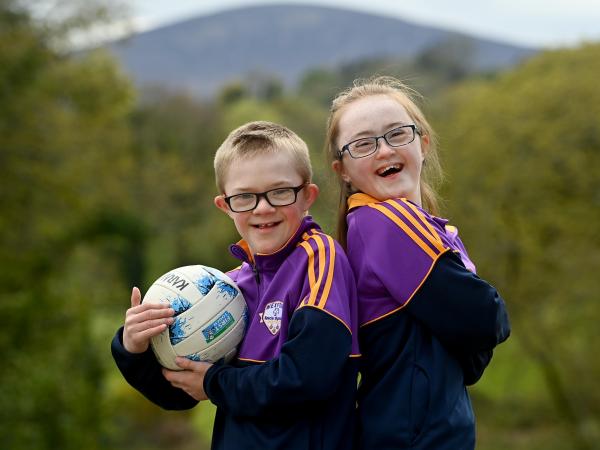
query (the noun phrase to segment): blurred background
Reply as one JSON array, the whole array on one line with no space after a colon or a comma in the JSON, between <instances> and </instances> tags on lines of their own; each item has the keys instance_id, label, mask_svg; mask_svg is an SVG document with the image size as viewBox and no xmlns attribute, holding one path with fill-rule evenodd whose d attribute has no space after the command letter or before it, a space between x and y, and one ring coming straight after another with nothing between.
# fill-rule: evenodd
<instances>
[{"instance_id":1,"label":"blurred background","mask_svg":"<svg viewBox=\"0 0 600 450\"><path fill-rule=\"evenodd\" d=\"M0 298L3 321L0 333L0 449L208 449L214 410L207 402L188 412L162 412L127 385L114 366L109 349L111 337L122 323L133 284L145 290L159 276L173 267L201 263L226 270L237 265L226 249L237 237L232 222L211 204L216 193L212 167L213 153L231 129L249 120L272 120L289 126L309 143L321 196L312 214L332 234L336 207L335 185L323 153L326 116L332 96L357 78L380 74L396 75L422 94L421 105L438 133L446 180L442 187L444 213L459 230L481 275L496 285L507 301L513 326L512 338L500 347L481 381L470 389L478 422L478 449L600 449L599 269L600 265L600 5L597 1L431 2L282 2L152 1L0 0Z\"/></svg>"}]
</instances>

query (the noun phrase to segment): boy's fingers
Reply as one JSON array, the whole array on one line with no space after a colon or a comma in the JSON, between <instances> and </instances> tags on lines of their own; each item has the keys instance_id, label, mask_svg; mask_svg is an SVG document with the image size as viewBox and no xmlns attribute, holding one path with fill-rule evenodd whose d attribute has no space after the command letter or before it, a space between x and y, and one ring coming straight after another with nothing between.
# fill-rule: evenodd
<instances>
[{"instance_id":1,"label":"boy's fingers","mask_svg":"<svg viewBox=\"0 0 600 450\"><path fill-rule=\"evenodd\" d=\"M174 310L170 308L165 308L158 305L150 305L154 307L149 307L149 305L140 305L142 306L132 307L126 311L125 320L125 325L129 327L140 326L143 328L148 328L163 323L169 325L171 325L175 320L173 316Z\"/></svg>"},{"instance_id":2,"label":"boy's fingers","mask_svg":"<svg viewBox=\"0 0 600 450\"><path fill-rule=\"evenodd\" d=\"M167 328L167 324L160 324L153 327L147 329L141 332L140 333L140 337L144 340L148 340L155 336L156 336L161 333Z\"/></svg>"},{"instance_id":3,"label":"boy's fingers","mask_svg":"<svg viewBox=\"0 0 600 450\"><path fill-rule=\"evenodd\" d=\"M177 357L175 363L180 367L184 369L191 370L195 369L194 368L193 361L183 357Z\"/></svg>"},{"instance_id":4,"label":"boy's fingers","mask_svg":"<svg viewBox=\"0 0 600 450\"><path fill-rule=\"evenodd\" d=\"M211 365L210 363L195 361L193 361L183 357L177 357L175 363L180 367L184 369L189 370L200 373L205 373Z\"/></svg>"},{"instance_id":5,"label":"boy's fingers","mask_svg":"<svg viewBox=\"0 0 600 450\"><path fill-rule=\"evenodd\" d=\"M141 303L141 294L140 290L136 287L133 287L131 295L131 305L132 307L139 306Z\"/></svg>"}]
</instances>

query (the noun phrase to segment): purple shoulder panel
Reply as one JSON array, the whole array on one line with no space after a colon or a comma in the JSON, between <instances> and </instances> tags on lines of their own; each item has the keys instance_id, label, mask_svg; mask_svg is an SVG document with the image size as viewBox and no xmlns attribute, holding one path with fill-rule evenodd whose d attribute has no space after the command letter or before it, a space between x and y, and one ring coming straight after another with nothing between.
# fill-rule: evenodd
<instances>
[{"instance_id":1,"label":"purple shoulder panel","mask_svg":"<svg viewBox=\"0 0 600 450\"><path fill-rule=\"evenodd\" d=\"M363 325L385 316L403 307L412 297L427 277L439 257L447 251L453 251L459 254L469 271L474 267L457 235L452 235L453 227L446 227L447 221L430 215L415 204L403 199L397 199L384 202L372 203L351 210L348 216L348 257L356 277L359 300L359 324Z\"/></svg>"}]
</instances>

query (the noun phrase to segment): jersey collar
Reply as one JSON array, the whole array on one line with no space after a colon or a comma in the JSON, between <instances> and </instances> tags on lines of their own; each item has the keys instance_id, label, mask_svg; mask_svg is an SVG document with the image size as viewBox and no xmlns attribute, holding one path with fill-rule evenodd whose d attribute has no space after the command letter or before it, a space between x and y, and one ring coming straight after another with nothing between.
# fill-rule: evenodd
<instances>
[{"instance_id":1,"label":"jersey collar","mask_svg":"<svg viewBox=\"0 0 600 450\"><path fill-rule=\"evenodd\" d=\"M348 210L350 210L357 207L364 206L375 203L380 203L380 201L375 198L363 193L355 193L350 196L347 201Z\"/></svg>"}]
</instances>

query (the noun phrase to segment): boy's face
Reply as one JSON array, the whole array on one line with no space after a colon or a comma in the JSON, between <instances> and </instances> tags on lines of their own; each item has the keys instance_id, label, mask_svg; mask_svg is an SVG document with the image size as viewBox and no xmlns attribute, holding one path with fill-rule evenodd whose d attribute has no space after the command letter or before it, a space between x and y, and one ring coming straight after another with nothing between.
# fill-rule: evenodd
<instances>
[{"instance_id":1,"label":"boy's face","mask_svg":"<svg viewBox=\"0 0 600 450\"><path fill-rule=\"evenodd\" d=\"M248 244L253 254L268 254L273 253L282 248L297 230L304 216L318 195L318 187L313 184L308 184L298 192L296 202L290 205L273 207L262 196L254 210L243 212L232 212L223 197L246 193L260 193L277 188L286 188L298 186L305 182L293 166L293 162L290 156L283 153L275 154L261 154L243 159L232 164L227 171L225 181L225 194L215 197L215 205L231 217L240 235Z\"/></svg>"}]
</instances>

